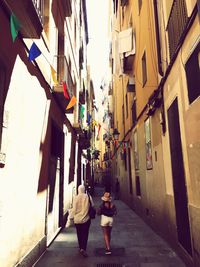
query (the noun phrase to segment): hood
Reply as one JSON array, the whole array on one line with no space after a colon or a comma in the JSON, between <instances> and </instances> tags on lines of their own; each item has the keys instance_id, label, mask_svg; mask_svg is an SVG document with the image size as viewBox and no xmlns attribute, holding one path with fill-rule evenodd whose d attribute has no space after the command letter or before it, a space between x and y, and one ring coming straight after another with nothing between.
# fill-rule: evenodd
<instances>
[{"instance_id":1,"label":"hood","mask_svg":"<svg viewBox=\"0 0 200 267\"><path fill-rule=\"evenodd\" d=\"M78 190L78 194L85 193L85 186L83 185L79 185Z\"/></svg>"}]
</instances>

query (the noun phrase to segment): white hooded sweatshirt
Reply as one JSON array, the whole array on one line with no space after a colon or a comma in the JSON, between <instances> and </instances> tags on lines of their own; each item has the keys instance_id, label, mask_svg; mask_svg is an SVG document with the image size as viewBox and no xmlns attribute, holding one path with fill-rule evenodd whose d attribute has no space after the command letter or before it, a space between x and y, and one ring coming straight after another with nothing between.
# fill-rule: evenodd
<instances>
[{"instance_id":1,"label":"white hooded sweatshirt","mask_svg":"<svg viewBox=\"0 0 200 267\"><path fill-rule=\"evenodd\" d=\"M85 193L85 189L84 185L79 185L78 190L78 195L75 196L73 202L73 206L71 215L72 215L74 219L74 223L77 224L82 224L86 222L90 219L88 214L89 206L89 198L87 194ZM90 197L92 205L93 205L93 201L92 201L91 197Z\"/></svg>"}]
</instances>

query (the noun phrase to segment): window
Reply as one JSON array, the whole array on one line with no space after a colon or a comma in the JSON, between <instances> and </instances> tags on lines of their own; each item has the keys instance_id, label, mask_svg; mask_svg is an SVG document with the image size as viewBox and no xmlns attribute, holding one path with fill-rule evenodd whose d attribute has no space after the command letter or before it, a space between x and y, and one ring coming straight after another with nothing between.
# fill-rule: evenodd
<instances>
[{"instance_id":1,"label":"window","mask_svg":"<svg viewBox=\"0 0 200 267\"><path fill-rule=\"evenodd\" d=\"M141 10L142 4L142 0L138 0L138 5L139 15Z\"/></svg>"},{"instance_id":2,"label":"window","mask_svg":"<svg viewBox=\"0 0 200 267\"><path fill-rule=\"evenodd\" d=\"M116 0L116 15L117 17L118 5L118 0Z\"/></svg>"},{"instance_id":3,"label":"window","mask_svg":"<svg viewBox=\"0 0 200 267\"><path fill-rule=\"evenodd\" d=\"M49 40L49 2L48 0L44 0L44 6L43 21L43 28L48 40Z\"/></svg>"},{"instance_id":4,"label":"window","mask_svg":"<svg viewBox=\"0 0 200 267\"><path fill-rule=\"evenodd\" d=\"M150 123L150 119L148 118L145 122L145 136L146 152L146 166L147 170L149 170L153 168L152 157L151 140L151 136Z\"/></svg>"},{"instance_id":5,"label":"window","mask_svg":"<svg viewBox=\"0 0 200 267\"><path fill-rule=\"evenodd\" d=\"M113 0L113 7L114 11L113 9L114 13L114 15L115 13L117 17L118 4L118 0Z\"/></svg>"},{"instance_id":6,"label":"window","mask_svg":"<svg viewBox=\"0 0 200 267\"><path fill-rule=\"evenodd\" d=\"M137 131L135 131L134 134L134 160L135 170L139 170L139 157L138 148L138 144Z\"/></svg>"},{"instance_id":7,"label":"window","mask_svg":"<svg viewBox=\"0 0 200 267\"><path fill-rule=\"evenodd\" d=\"M200 42L197 47L192 54L186 63L185 67L188 90L188 93L189 103L192 103L196 98L200 96Z\"/></svg>"},{"instance_id":8,"label":"window","mask_svg":"<svg viewBox=\"0 0 200 267\"><path fill-rule=\"evenodd\" d=\"M124 152L123 153L124 165L126 172L127 170L127 155L126 148L123 148ZM124 147L124 144L123 145Z\"/></svg>"},{"instance_id":9,"label":"window","mask_svg":"<svg viewBox=\"0 0 200 267\"><path fill-rule=\"evenodd\" d=\"M146 83L147 81L147 72L146 57L146 51L144 51L144 53L142 57L142 82L143 88Z\"/></svg>"},{"instance_id":10,"label":"window","mask_svg":"<svg viewBox=\"0 0 200 267\"><path fill-rule=\"evenodd\" d=\"M77 35L76 37L77 32L75 31L77 31L76 20L74 18L74 43L76 48L76 42L77 40L76 41Z\"/></svg>"},{"instance_id":11,"label":"window","mask_svg":"<svg viewBox=\"0 0 200 267\"><path fill-rule=\"evenodd\" d=\"M60 34L58 34L58 56L59 54L58 59L58 65L57 69L58 71L59 81L63 81L67 78L65 78L64 61L64 37Z\"/></svg>"},{"instance_id":12,"label":"window","mask_svg":"<svg viewBox=\"0 0 200 267\"><path fill-rule=\"evenodd\" d=\"M136 100L134 100L132 107L132 118L133 128L135 126L137 122L136 109Z\"/></svg>"},{"instance_id":13,"label":"window","mask_svg":"<svg viewBox=\"0 0 200 267\"><path fill-rule=\"evenodd\" d=\"M137 196L141 196L141 192L140 181L140 177L138 176L136 176L136 194Z\"/></svg>"},{"instance_id":14,"label":"window","mask_svg":"<svg viewBox=\"0 0 200 267\"><path fill-rule=\"evenodd\" d=\"M126 118L128 118L128 95L126 93Z\"/></svg>"},{"instance_id":15,"label":"window","mask_svg":"<svg viewBox=\"0 0 200 267\"><path fill-rule=\"evenodd\" d=\"M170 58L171 60L174 55L178 46L179 42L187 23L187 10L185 0L174 0L172 5L171 6L170 14L168 22L167 28L169 43L169 48Z\"/></svg>"}]
</instances>

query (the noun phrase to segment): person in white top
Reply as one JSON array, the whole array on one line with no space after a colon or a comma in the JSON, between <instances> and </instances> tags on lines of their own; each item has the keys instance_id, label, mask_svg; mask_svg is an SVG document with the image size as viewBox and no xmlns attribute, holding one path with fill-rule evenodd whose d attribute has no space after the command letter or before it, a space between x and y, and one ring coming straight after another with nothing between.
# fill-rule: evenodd
<instances>
[{"instance_id":1,"label":"person in white top","mask_svg":"<svg viewBox=\"0 0 200 267\"><path fill-rule=\"evenodd\" d=\"M73 202L72 215L74 219L74 223L76 228L77 235L79 246L80 252L84 257L88 256L86 251L89 233L90 223L91 225L91 220L88 214L89 208L89 197L93 206L94 204L91 196L89 196L85 192L85 186L83 185L79 185L78 190L78 195L75 196Z\"/></svg>"}]
</instances>

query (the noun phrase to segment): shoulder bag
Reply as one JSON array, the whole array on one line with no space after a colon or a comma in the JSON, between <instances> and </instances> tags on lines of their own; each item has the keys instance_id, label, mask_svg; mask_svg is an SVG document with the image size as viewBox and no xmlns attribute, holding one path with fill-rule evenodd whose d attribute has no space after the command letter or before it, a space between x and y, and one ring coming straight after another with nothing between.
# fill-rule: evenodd
<instances>
[{"instance_id":1,"label":"shoulder bag","mask_svg":"<svg viewBox=\"0 0 200 267\"><path fill-rule=\"evenodd\" d=\"M89 202L89 211L88 212L90 219L95 219L96 214L96 210L92 205L91 200L89 195L88 194Z\"/></svg>"}]
</instances>

